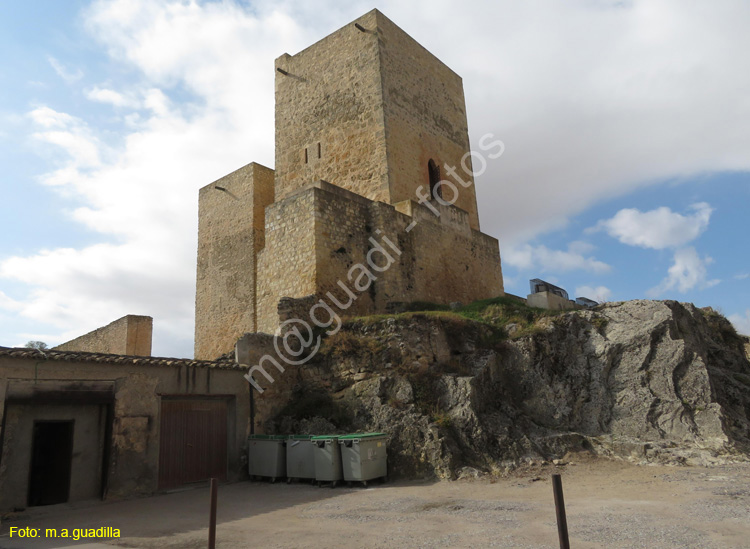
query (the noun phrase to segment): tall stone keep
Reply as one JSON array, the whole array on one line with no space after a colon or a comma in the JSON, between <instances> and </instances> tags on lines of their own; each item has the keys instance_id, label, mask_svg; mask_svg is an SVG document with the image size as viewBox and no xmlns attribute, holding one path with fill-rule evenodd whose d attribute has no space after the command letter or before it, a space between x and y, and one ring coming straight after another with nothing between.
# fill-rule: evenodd
<instances>
[{"instance_id":1,"label":"tall stone keep","mask_svg":"<svg viewBox=\"0 0 750 549\"><path fill-rule=\"evenodd\" d=\"M462 169L462 160L470 149L462 79L376 9L292 57L286 53L276 60L276 148L276 197L282 199L313 181L325 180L370 199L393 204L415 198L417 187L429 184L428 165L431 159L438 168L446 164L457 168L464 181L473 183L473 174ZM468 213L472 229L479 229L476 196L473 185L462 189L455 205ZM463 163L471 166L469 157Z\"/></svg>"},{"instance_id":2,"label":"tall stone keep","mask_svg":"<svg viewBox=\"0 0 750 549\"><path fill-rule=\"evenodd\" d=\"M340 317L387 312L396 304L410 301L465 302L504 294L498 241L480 232L473 177L462 79L376 9L295 55L285 54L276 59L275 171L252 163L200 190L195 357L211 359L230 350L243 333L260 331L272 334L289 314L289 298L308 298L297 303L314 303L322 299L341 305ZM367 290L354 290L356 265L367 265L377 244L390 251L391 262L382 255Z\"/></svg>"}]
</instances>

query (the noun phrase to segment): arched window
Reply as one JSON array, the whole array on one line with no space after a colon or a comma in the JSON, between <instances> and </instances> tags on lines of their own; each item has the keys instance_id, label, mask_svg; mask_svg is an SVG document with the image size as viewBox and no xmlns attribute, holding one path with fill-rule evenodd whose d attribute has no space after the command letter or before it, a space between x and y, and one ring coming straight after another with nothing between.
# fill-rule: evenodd
<instances>
[{"instance_id":1,"label":"arched window","mask_svg":"<svg viewBox=\"0 0 750 549\"><path fill-rule=\"evenodd\" d=\"M430 195L433 199L437 197L442 198L442 190L439 184L441 180L441 175L440 168L431 158L428 163L428 169L430 189Z\"/></svg>"}]
</instances>

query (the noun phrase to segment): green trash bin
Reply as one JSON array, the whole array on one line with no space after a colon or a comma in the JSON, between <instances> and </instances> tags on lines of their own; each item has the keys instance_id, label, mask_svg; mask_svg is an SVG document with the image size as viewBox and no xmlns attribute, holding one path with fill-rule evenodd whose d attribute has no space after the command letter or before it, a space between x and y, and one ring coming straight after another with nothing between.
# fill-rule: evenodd
<instances>
[{"instance_id":1,"label":"green trash bin","mask_svg":"<svg viewBox=\"0 0 750 549\"><path fill-rule=\"evenodd\" d=\"M286 436L280 435L250 435L248 439L248 469L251 479L255 476L270 478L273 483L279 478L284 478L286 474Z\"/></svg>"},{"instance_id":2,"label":"green trash bin","mask_svg":"<svg viewBox=\"0 0 750 549\"><path fill-rule=\"evenodd\" d=\"M314 447L315 481L320 485L325 482L330 482L333 489L343 477L341 454L337 435L321 435L310 437Z\"/></svg>"},{"instance_id":3,"label":"green trash bin","mask_svg":"<svg viewBox=\"0 0 750 549\"><path fill-rule=\"evenodd\" d=\"M288 437L286 448L286 464L287 482L291 482L292 479L315 479L315 456L314 451L315 445L311 439L311 435L294 435Z\"/></svg>"},{"instance_id":4,"label":"green trash bin","mask_svg":"<svg viewBox=\"0 0 750 549\"><path fill-rule=\"evenodd\" d=\"M352 434L340 436L338 440L341 450L343 474L344 480L350 483L354 481L363 482L366 487L368 480L387 477L387 435L383 433L367 433L365 434Z\"/></svg>"}]
</instances>

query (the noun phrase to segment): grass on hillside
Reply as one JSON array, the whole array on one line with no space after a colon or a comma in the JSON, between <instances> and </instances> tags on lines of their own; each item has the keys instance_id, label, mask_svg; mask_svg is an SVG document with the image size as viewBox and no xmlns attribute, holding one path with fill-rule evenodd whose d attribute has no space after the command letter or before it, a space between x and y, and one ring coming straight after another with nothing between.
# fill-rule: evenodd
<instances>
[{"instance_id":1,"label":"grass on hillside","mask_svg":"<svg viewBox=\"0 0 750 549\"><path fill-rule=\"evenodd\" d=\"M544 318L556 317L567 311L556 311L530 307L514 299L507 297L499 297L473 302L455 311L465 318L488 324L505 331L509 325L513 324L517 326L510 337L515 339L535 334L541 330L537 323Z\"/></svg>"},{"instance_id":2,"label":"grass on hillside","mask_svg":"<svg viewBox=\"0 0 750 549\"><path fill-rule=\"evenodd\" d=\"M500 339L506 337L506 328L512 324L517 325L510 337L515 339L535 334L542 329L536 323L543 318L554 317L568 311L554 311L530 307L514 299L507 297L498 297L473 302L453 310L447 305L425 302L414 302L406 305L406 312L389 315L385 314L357 317L348 320L347 325L373 325L389 319L407 319L419 316L435 317L462 324L467 319L488 325L493 328L493 339Z\"/></svg>"}]
</instances>

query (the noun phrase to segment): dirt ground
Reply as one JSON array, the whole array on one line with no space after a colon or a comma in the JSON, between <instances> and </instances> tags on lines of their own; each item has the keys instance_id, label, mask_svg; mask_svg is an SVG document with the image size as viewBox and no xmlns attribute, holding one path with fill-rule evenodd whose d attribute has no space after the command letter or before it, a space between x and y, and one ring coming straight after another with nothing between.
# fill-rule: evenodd
<instances>
[{"instance_id":1,"label":"dirt ground","mask_svg":"<svg viewBox=\"0 0 750 549\"><path fill-rule=\"evenodd\" d=\"M550 476L556 471L562 473L571 543L573 548L667 548L750 547L750 464L707 468L636 466L619 461L574 459L566 466L549 465L526 468L498 481L483 479L448 482L398 482L368 487L319 488L306 484L247 482L220 486L216 547L223 549L254 547L294 548L299 547L481 547L558 548L555 514ZM0 530L0 548L83 547L87 549L121 547L206 548L208 513L208 489L203 487L148 498L110 503L93 503L37 508L3 520ZM8 537L11 526L62 529L112 527L121 529L120 539L75 542L58 539L21 539Z\"/></svg>"}]
</instances>

